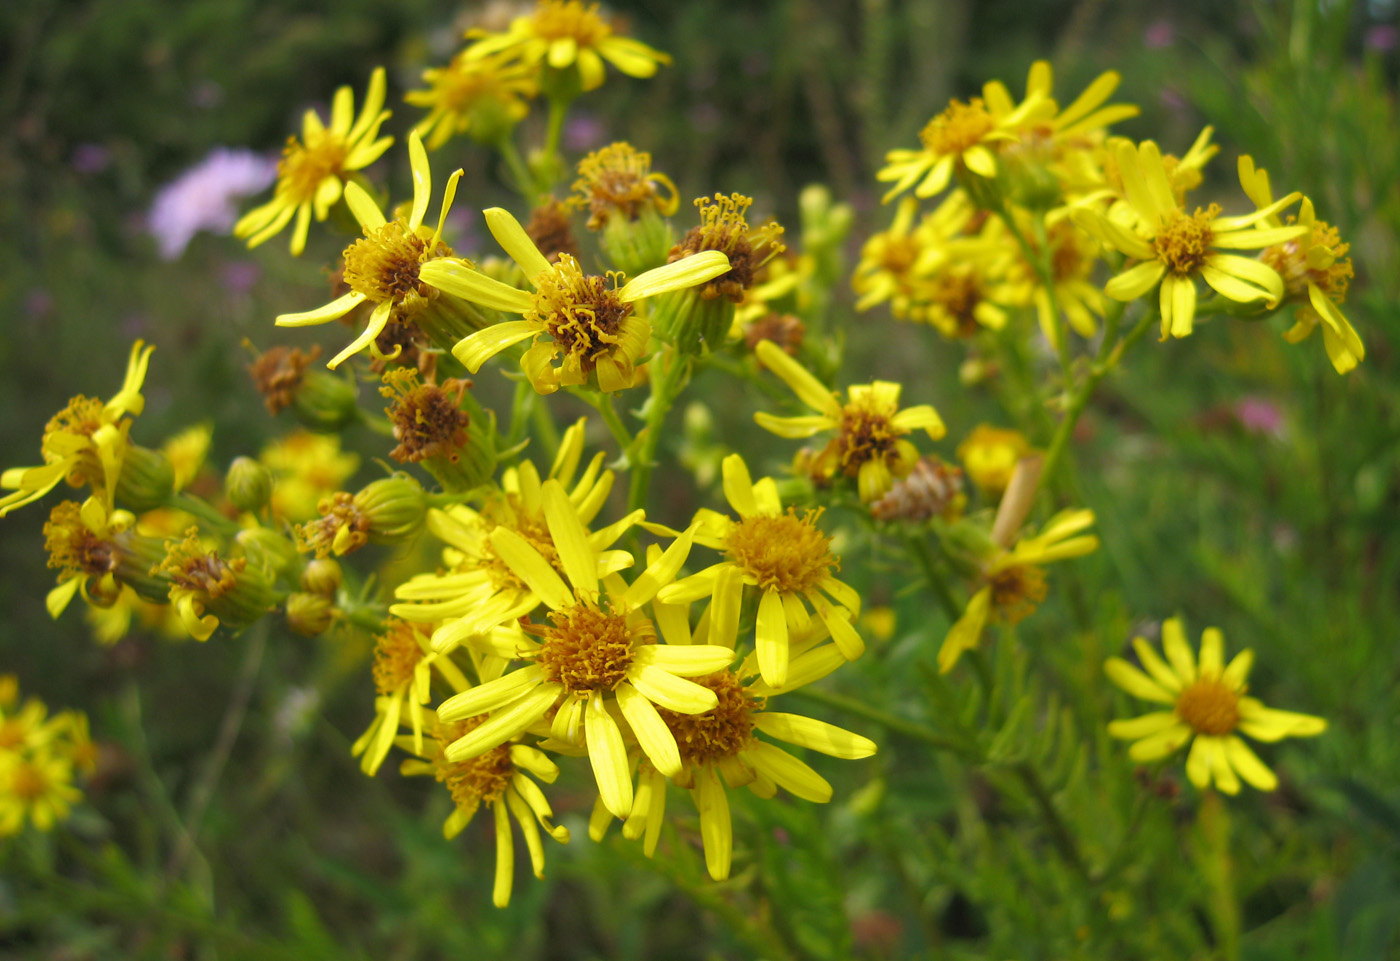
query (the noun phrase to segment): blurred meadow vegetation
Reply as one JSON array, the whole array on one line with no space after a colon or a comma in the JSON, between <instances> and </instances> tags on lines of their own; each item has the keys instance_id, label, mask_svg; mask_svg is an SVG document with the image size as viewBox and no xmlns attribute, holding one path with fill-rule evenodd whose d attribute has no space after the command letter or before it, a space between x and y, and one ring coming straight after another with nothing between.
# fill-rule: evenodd
<instances>
[{"instance_id":1,"label":"blurred meadow vegetation","mask_svg":"<svg viewBox=\"0 0 1400 961\"><path fill-rule=\"evenodd\" d=\"M1234 191L1234 155L1247 150L1283 184L1305 191L1351 243L1357 276L1347 308L1369 351L1356 373L1337 378L1315 344L1300 350L1239 324L1212 324L1187 340L1146 346L1100 388L1074 439L1082 501L1096 510L1103 546L1035 620L1029 656L1084 704L1066 703L1068 723L1111 697L1100 666L1147 622L1182 613L1192 632L1217 624L1232 648L1267 648L1253 683L1273 702L1329 718L1324 737L1279 748L1281 790L1207 805L1170 768L1119 875L1089 892L1037 852L1037 827L1002 808L980 773L956 770L913 741L852 724L882 744L820 816L803 805L749 805L744 816L762 823L765 902L803 958L1110 958L1377 959L1400 956L1400 363L1400 142L1395 95L1400 62L1394 2L1135 5L1011 0L791 0L748 4L615 2L637 37L675 57L652 82L609 81L565 136L570 157L621 137L650 152L687 197L716 190L749 192L758 210L795 224L799 189L820 181L858 209L857 239L889 222L873 177L886 150L909 141L932 113L996 76L1018 91L1032 59L1051 59L1066 91L1111 68L1124 75L1118 99L1144 108L1118 131L1181 150L1209 123L1224 149L1207 173L1217 191ZM362 648L273 636L256 678L240 684L240 645L172 643L138 634L114 647L97 646L76 609L55 623L44 612L43 511L26 510L0 525L0 669L52 704L86 709L107 760L68 829L22 846L0 844L0 958L526 959L754 957L726 888L613 840L552 851L549 882L520 885L508 910L491 908L490 842L484 834L441 841L446 800L428 784L361 776L348 745L368 717ZM424 67L444 62L478 9L417 0L144 0L23 0L0 5L0 444L6 466L33 461L43 422L73 394L115 390L133 337L157 344L139 434L162 438L199 418L213 423L213 464L259 449L278 429L250 386L243 344L306 343L271 327L274 314L318 302L337 242L322 230L303 259L289 262L277 240L251 253L230 238L199 235L179 260L161 262L141 219L156 190L219 144L276 152L303 110L386 65L395 136L418 114L400 101ZM849 310L850 377L902 380L910 403L934 401L952 430L944 454L977 422L1003 420L993 399L958 387L960 352L927 329ZM900 680L929 655L925 600L879 556L850 558L868 602L895 609L895 634L839 678L838 691L916 700L928 694ZM509 202L491 156L463 145L460 207ZM745 449L752 398L703 386L719 443ZM1097 808L1092 774L1064 795L1071 829L1092 846ZM1256 821L1249 848L1184 844L1172 825L1200 818L1198 838ZM1098 732L1093 765L1130 768L1125 749ZM564 818L587 816L589 796L557 798ZM380 163L394 183L408 182L397 147ZM1237 414L1246 399L1271 412L1263 426Z\"/></svg>"}]
</instances>

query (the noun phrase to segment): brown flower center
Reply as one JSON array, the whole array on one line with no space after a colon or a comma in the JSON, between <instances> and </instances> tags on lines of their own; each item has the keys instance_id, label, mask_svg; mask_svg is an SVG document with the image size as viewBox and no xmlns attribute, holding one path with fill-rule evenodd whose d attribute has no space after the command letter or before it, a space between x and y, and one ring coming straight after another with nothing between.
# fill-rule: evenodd
<instances>
[{"instance_id":1,"label":"brown flower center","mask_svg":"<svg viewBox=\"0 0 1400 961\"><path fill-rule=\"evenodd\" d=\"M189 527L184 542L167 541L167 557L152 573L164 572L169 574L174 587L200 595L209 600L217 599L237 586L237 575L245 569L247 562L244 557L226 561L215 551L205 551L200 543L198 527Z\"/></svg>"},{"instance_id":2,"label":"brown flower center","mask_svg":"<svg viewBox=\"0 0 1400 961\"><path fill-rule=\"evenodd\" d=\"M49 520L44 526L45 545L49 554L48 567L62 570L66 574L98 576L115 571L119 561L115 544L94 534L82 520L80 504L67 500L52 509Z\"/></svg>"},{"instance_id":3,"label":"brown flower center","mask_svg":"<svg viewBox=\"0 0 1400 961\"><path fill-rule=\"evenodd\" d=\"M815 526L824 509L808 510L800 517L795 508L789 508L785 514L773 516L756 515L740 520L726 538L724 548L730 559L746 574L756 579L761 590L800 593L814 589L831 574L833 568L839 569L838 559L830 552L831 539Z\"/></svg>"},{"instance_id":4,"label":"brown flower center","mask_svg":"<svg viewBox=\"0 0 1400 961\"><path fill-rule=\"evenodd\" d=\"M1198 733L1218 736L1230 733L1239 723L1239 695L1219 679L1202 677L1178 694L1174 713Z\"/></svg>"},{"instance_id":5,"label":"brown flower center","mask_svg":"<svg viewBox=\"0 0 1400 961\"><path fill-rule=\"evenodd\" d=\"M549 41L564 39L574 39L580 47L593 47L612 34L612 28L598 15L599 3L586 4L578 0L543 0L531 18L531 30L536 36Z\"/></svg>"},{"instance_id":6,"label":"brown flower center","mask_svg":"<svg viewBox=\"0 0 1400 961\"><path fill-rule=\"evenodd\" d=\"M614 689L624 678L633 658L635 644L654 636L654 628L647 620L630 627L625 615L614 611L605 612L589 603L579 603L567 609L549 613L550 625L529 628L543 640L535 661L544 669L546 681L562 684L570 694Z\"/></svg>"},{"instance_id":7,"label":"brown flower center","mask_svg":"<svg viewBox=\"0 0 1400 961\"><path fill-rule=\"evenodd\" d=\"M327 558L331 553L344 554L359 549L368 543L372 519L354 503L354 495L341 491L321 499L317 506L322 518L295 526L293 533L299 550L303 552L314 552L317 558Z\"/></svg>"},{"instance_id":8,"label":"brown flower center","mask_svg":"<svg viewBox=\"0 0 1400 961\"><path fill-rule=\"evenodd\" d=\"M480 803L491 803L502 799L516 770L510 758L510 744L503 744L471 759L455 762L447 761L444 753L446 746L466 735L486 721L489 715L481 714L451 723L438 723L432 732L440 747L433 760L436 779L446 785L455 804L461 809L473 809Z\"/></svg>"},{"instance_id":9,"label":"brown flower center","mask_svg":"<svg viewBox=\"0 0 1400 961\"><path fill-rule=\"evenodd\" d=\"M1206 209L1198 208L1192 216L1178 210L1168 213L1151 244L1157 256L1173 273L1182 276L1198 271L1204 264L1213 240L1212 222L1221 211L1219 204L1212 204Z\"/></svg>"},{"instance_id":10,"label":"brown flower center","mask_svg":"<svg viewBox=\"0 0 1400 961\"><path fill-rule=\"evenodd\" d=\"M269 413L275 415L292 404L297 392L300 388L307 369L321 354L321 347L315 344L308 353L299 348L273 347L259 356L248 368L257 389L263 396Z\"/></svg>"},{"instance_id":11,"label":"brown flower center","mask_svg":"<svg viewBox=\"0 0 1400 961\"><path fill-rule=\"evenodd\" d=\"M524 315L526 320L541 322L556 344L567 353L578 358L583 372L592 372L598 359L622 342L624 321L631 315L634 306L622 302L604 277L583 274L576 259L567 254L561 254L556 269L543 273L537 280L538 286L531 309Z\"/></svg>"},{"instance_id":12,"label":"brown flower center","mask_svg":"<svg viewBox=\"0 0 1400 961\"><path fill-rule=\"evenodd\" d=\"M601 230L615 213L628 222L633 221L649 208L668 215L675 212L677 199L674 188L664 175L651 173L651 154L637 150L625 142L616 142L589 154L578 164L579 178L572 186L575 205L588 205L590 216L586 226L591 230ZM663 185L669 189L669 196L663 196L659 188Z\"/></svg>"},{"instance_id":13,"label":"brown flower center","mask_svg":"<svg viewBox=\"0 0 1400 961\"><path fill-rule=\"evenodd\" d=\"M1030 615L1046 597L1047 587L1043 570L1035 565L1017 565L1000 570L989 579L992 590L992 603L995 616L1005 623L1014 625Z\"/></svg>"},{"instance_id":14,"label":"brown flower center","mask_svg":"<svg viewBox=\"0 0 1400 961\"><path fill-rule=\"evenodd\" d=\"M754 725L751 714L764 708L764 700L747 696L736 673L728 670L690 680L715 692L719 701L715 708L700 714L682 714L660 707L658 712L673 734L683 760L695 764L702 764L736 756L752 741Z\"/></svg>"},{"instance_id":15,"label":"brown flower center","mask_svg":"<svg viewBox=\"0 0 1400 961\"><path fill-rule=\"evenodd\" d=\"M342 175L349 146L327 130L303 145L295 136L289 137L279 164L279 176L278 193L284 193L298 203L311 201L322 181L329 177Z\"/></svg>"},{"instance_id":16,"label":"brown flower center","mask_svg":"<svg viewBox=\"0 0 1400 961\"><path fill-rule=\"evenodd\" d=\"M889 413L865 405L849 404L842 408L839 436L836 441L842 469L847 476L856 476L861 465L873 459L885 459L893 453L897 439L902 435L891 426Z\"/></svg>"},{"instance_id":17,"label":"brown flower center","mask_svg":"<svg viewBox=\"0 0 1400 961\"><path fill-rule=\"evenodd\" d=\"M531 240L550 262L557 263L561 254L567 254L576 259L580 256L580 250L573 234L569 206L553 197L533 209L529 220L524 229Z\"/></svg>"},{"instance_id":18,"label":"brown flower center","mask_svg":"<svg viewBox=\"0 0 1400 961\"><path fill-rule=\"evenodd\" d=\"M714 300L722 296L736 303L742 301L746 290L753 286L758 271L771 260L785 251L786 247L781 241L784 229L774 221L750 229L744 216L753 202L751 198L735 193L728 196L717 194L712 199L705 196L694 201L700 212L701 224L688 232L680 243L668 252L668 262L675 262L693 254L708 250L717 250L727 254L731 265L730 270L697 287L702 300Z\"/></svg>"},{"instance_id":19,"label":"brown flower center","mask_svg":"<svg viewBox=\"0 0 1400 961\"><path fill-rule=\"evenodd\" d=\"M400 368L385 374L381 393L395 401L385 412L392 423L394 437L400 442L390 453L391 457L401 462L417 462L430 458L443 458L454 463L460 459L460 450L469 442L466 431L470 416L459 406L471 381L450 378L441 386L418 383L419 372L414 368Z\"/></svg>"},{"instance_id":20,"label":"brown flower center","mask_svg":"<svg viewBox=\"0 0 1400 961\"><path fill-rule=\"evenodd\" d=\"M429 250L433 234L423 227L411 232L403 220L395 220L373 229L366 236L347 247L344 252L344 279L351 289L362 294L373 303L393 302L401 313L415 313L437 296L436 290L419 280L419 270L425 261L454 255L451 248L440 240Z\"/></svg>"}]
</instances>

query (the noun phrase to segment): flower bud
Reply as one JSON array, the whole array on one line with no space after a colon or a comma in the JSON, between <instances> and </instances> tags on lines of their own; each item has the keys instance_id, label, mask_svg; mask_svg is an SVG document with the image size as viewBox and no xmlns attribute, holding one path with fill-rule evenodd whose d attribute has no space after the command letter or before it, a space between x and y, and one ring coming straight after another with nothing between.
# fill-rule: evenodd
<instances>
[{"instance_id":1,"label":"flower bud","mask_svg":"<svg viewBox=\"0 0 1400 961\"><path fill-rule=\"evenodd\" d=\"M234 538L244 555L256 566L268 570L281 577L293 577L301 566L301 557L293 541L281 533L265 527L250 527L239 531Z\"/></svg>"},{"instance_id":2,"label":"flower bud","mask_svg":"<svg viewBox=\"0 0 1400 961\"><path fill-rule=\"evenodd\" d=\"M257 513L266 506L271 496L273 484L271 472L262 463L245 456L240 456L233 461L227 473L225 483L227 496L232 504L240 511Z\"/></svg>"},{"instance_id":3,"label":"flower bud","mask_svg":"<svg viewBox=\"0 0 1400 961\"><path fill-rule=\"evenodd\" d=\"M416 535L423 525L427 511L427 497L418 481L405 474L396 474L371 483L353 495L342 491L323 498L318 506L322 518L296 527L294 531L299 551L315 553L318 558L343 555L359 549L371 541L378 543L399 543Z\"/></svg>"},{"instance_id":4,"label":"flower bud","mask_svg":"<svg viewBox=\"0 0 1400 961\"><path fill-rule=\"evenodd\" d=\"M334 624L335 609L332 599L322 594L298 592L288 596L285 605L286 622L291 630L303 636L312 637L322 634Z\"/></svg>"},{"instance_id":5,"label":"flower bud","mask_svg":"<svg viewBox=\"0 0 1400 961\"><path fill-rule=\"evenodd\" d=\"M298 391L294 395L291 406L299 421L309 429L326 433L338 432L358 419L360 414L356 401L358 393L353 382L345 377L318 368L307 372Z\"/></svg>"},{"instance_id":6,"label":"flower bud","mask_svg":"<svg viewBox=\"0 0 1400 961\"><path fill-rule=\"evenodd\" d=\"M307 563L300 577L300 584L303 591L332 598L339 590L343 581L343 573L340 564L327 558L317 558Z\"/></svg>"},{"instance_id":7,"label":"flower bud","mask_svg":"<svg viewBox=\"0 0 1400 961\"><path fill-rule=\"evenodd\" d=\"M161 452L130 443L124 455L115 491L116 501L135 512L143 512L164 506L174 491L175 470L167 456Z\"/></svg>"}]
</instances>

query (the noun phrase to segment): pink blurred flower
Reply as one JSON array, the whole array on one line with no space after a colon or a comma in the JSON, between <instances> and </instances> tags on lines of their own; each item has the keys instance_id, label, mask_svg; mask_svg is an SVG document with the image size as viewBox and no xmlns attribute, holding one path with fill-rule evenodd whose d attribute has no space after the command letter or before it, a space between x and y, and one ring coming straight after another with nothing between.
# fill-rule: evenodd
<instances>
[{"instance_id":1,"label":"pink blurred flower","mask_svg":"<svg viewBox=\"0 0 1400 961\"><path fill-rule=\"evenodd\" d=\"M1282 435L1284 426L1283 414L1277 405L1266 399L1255 397L1244 397L1234 404L1234 415L1240 426L1248 433L1278 437Z\"/></svg>"},{"instance_id":2,"label":"pink blurred flower","mask_svg":"<svg viewBox=\"0 0 1400 961\"><path fill-rule=\"evenodd\" d=\"M277 169L276 161L250 151L216 147L198 164L185 172L158 192L147 215L146 228L157 240L160 256L167 261L178 258L196 233L201 230L222 234L230 233L238 215L236 200L261 191L275 180Z\"/></svg>"},{"instance_id":3,"label":"pink blurred flower","mask_svg":"<svg viewBox=\"0 0 1400 961\"><path fill-rule=\"evenodd\" d=\"M1174 43L1175 35L1175 30L1171 21L1164 19L1152 22L1144 31L1143 40L1145 46L1151 49L1161 49L1169 47Z\"/></svg>"},{"instance_id":4,"label":"pink blurred flower","mask_svg":"<svg viewBox=\"0 0 1400 961\"><path fill-rule=\"evenodd\" d=\"M1383 52L1394 51L1400 44L1400 28L1392 24L1374 25L1365 32L1365 45L1368 49Z\"/></svg>"}]
</instances>

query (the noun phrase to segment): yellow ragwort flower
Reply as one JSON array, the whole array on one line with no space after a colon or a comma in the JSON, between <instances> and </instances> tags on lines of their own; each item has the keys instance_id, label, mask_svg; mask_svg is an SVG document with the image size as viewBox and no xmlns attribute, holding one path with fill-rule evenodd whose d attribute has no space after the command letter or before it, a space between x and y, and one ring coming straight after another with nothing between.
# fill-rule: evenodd
<instances>
[{"instance_id":1,"label":"yellow ragwort flower","mask_svg":"<svg viewBox=\"0 0 1400 961\"><path fill-rule=\"evenodd\" d=\"M376 161L393 142L393 137L377 138L380 127L391 113L383 108L386 85L385 70L381 67L374 70L359 117L354 118L352 89L347 86L338 89L333 100L330 127L326 126L313 109L304 114L301 140L289 136L281 158L273 200L246 213L234 226L234 235L248 240L249 247L255 247L276 235L296 216L290 247L293 256L299 256L304 250L313 211L318 222L326 220L330 210L342 197L344 187L358 171Z\"/></svg>"},{"instance_id":2,"label":"yellow ragwort flower","mask_svg":"<svg viewBox=\"0 0 1400 961\"><path fill-rule=\"evenodd\" d=\"M437 721L421 745L408 747L419 758L402 762L401 771L404 775L432 775L448 789L455 806L443 825L443 836L450 840L467 827L482 804L492 811L496 848L493 902L499 909L508 906L513 885L514 847L510 819L513 815L524 837L535 877L544 878L544 853L539 827L558 843L569 843L570 833L566 827L549 823L554 814L541 789L527 774L549 784L556 780L560 769L539 749L520 743L504 743L473 758L450 760L446 748L488 721L484 714L451 722Z\"/></svg>"},{"instance_id":3,"label":"yellow ragwort flower","mask_svg":"<svg viewBox=\"0 0 1400 961\"><path fill-rule=\"evenodd\" d=\"M586 420L581 419L565 431L555 460L543 482L535 465L527 460L503 473L499 489L487 495L479 510L462 504L428 512L428 529L446 543L443 572L419 574L396 588L398 603L390 607L391 614L416 623L436 623L431 648L446 653L467 640L475 647L495 643L498 656L516 657L514 633L502 638L494 631L534 612L542 601L529 582L517 575L493 546L492 533L501 528L509 531L543 557L557 575L566 575L547 517L543 483L555 482L568 490L568 500L584 528L589 549L597 552L599 577L631 567L634 559L630 553L610 549L645 514L638 510L597 531L587 531L606 502L615 480L614 472L600 470L605 455L598 453L575 482L582 453Z\"/></svg>"},{"instance_id":4,"label":"yellow ragwort flower","mask_svg":"<svg viewBox=\"0 0 1400 961\"><path fill-rule=\"evenodd\" d=\"M404 99L411 105L428 108L429 114L415 126L414 132L425 139L426 149L437 150L455 135L466 133L483 143L495 142L528 114L528 102L538 91L535 69L511 55L470 56L464 51L455 55L446 67L425 69L422 78L429 88L407 92Z\"/></svg>"},{"instance_id":5,"label":"yellow ragwort flower","mask_svg":"<svg viewBox=\"0 0 1400 961\"><path fill-rule=\"evenodd\" d=\"M1365 348L1357 333L1338 306L1345 301L1354 270L1350 258L1346 257L1351 245L1342 242L1337 228L1317 218L1310 198L1304 197L1295 223L1308 229L1303 236L1266 248L1259 257L1262 261L1276 270L1282 278L1288 300L1298 302L1295 326L1284 335L1290 343L1302 342L1321 324L1326 351L1338 374L1349 373L1365 356ZM1266 208L1272 206L1272 193L1267 172L1261 168L1255 169L1251 156L1243 155L1239 159L1239 176L1247 194L1257 207ZM1283 222L1275 214L1264 222L1270 227L1281 227Z\"/></svg>"},{"instance_id":6,"label":"yellow ragwort flower","mask_svg":"<svg viewBox=\"0 0 1400 961\"><path fill-rule=\"evenodd\" d=\"M257 459L273 473L274 483L270 504L274 518L290 522L304 521L317 516L320 500L340 490L359 467L359 455L341 450L338 435L314 433L306 430L296 430L265 447Z\"/></svg>"},{"instance_id":7,"label":"yellow ragwort flower","mask_svg":"<svg viewBox=\"0 0 1400 961\"><path fill-rule=\"evenodd\" d=\"M479 38L462 54L469 58L479 58L501 53L518 54L524 62L536 67L545 64L558 71L576 65L583 91L593 90L605 80L605 61L627 75L638 78L650 78L661 64L670 64L670 57L634 39L615 34L612 25L599 14L599 4L572 0L541 0L533 14L516 18L505 33L493 34L478 30L470 31L468 37Z\"/></svg>"},{"instance_id":8,"label":"yellow ragwort flower","mask_svg":"<svg viewBox=\"0 0 1400 961\"><path fill-rule=\"evenodd\" d=\"M644 272L618 288L608 283L620 275L586 276L575 258L564 253L552 264L538 249L517 220L501 207L484 211L487 224L494 237L524 272L535 292L531 294L491 278L461 260L442 259L424 265L418 276L429 285L485 307L523 315L523 320L498 323L466 337L455 346L452 353L473 374L492 356L525 339L535 340L521 359L522 368L538 393L553 393L563 386L580 386L595 378L599 390L610 393L634 386L642 375L636 364L646 350L651 325L635 313L635 305L646 298L702 284L730 269L728 258L718 251L708 251ZM559 368L551 365L560 353L564 354Z\"/></svg>"},{"instance_id":9,"label":"yellow ragwort flower","mask_svg":"<svg viewBox=\"0 0 1400 961\"><path fill-rule=\"evenodd\" d=\"M965 192L956 189L932 212L914 223L920 205L915 197L906 197L901 200L893 222L887 230L873 234L863 246L860 259L852 278L852 286L858 297L855 308L861 312L883 302L889 302L894 316L900 319L912 319L925 280L933 269L947 261L952 251L951 244L972 219L975 209Z\"/></svg>"},{"instance_id":10,"label":"yellow ragwort flower","mask_svg":"<svg viewBox=\"0 0 1400 961\"><path fill-rule=\"evenodd\" d=\"M783 380L805 405L819 413L797 417L777 417L765 412L754 413L757 424L782 437L802 438L826 431L836 434L810 465L815 476L828 479L839 475L856 479L861 501L868 504L888 492L895 478L907 476L919 458L918 450L903 436L921 429L934 441L942 437L947 431L935 408L927 404L899 410L900 383L885 381L849 386L845 403L772 341L762 341L754 349L759 360Z\"/></svg>"},{"instance_id":11,"label":"yellow ragwort flower","mask_svg":"<svg viewBox=\"0 0 1400 961\"><path fill-rule=\"evenodd\" d=\"M866 647L852 623L861 611L859 593L833 575L839 568L839 558L831 552L831 538L816 525L822 510L784 510L772 477L754 482L740 454L725 457L722 466L724 496L740 519L706 509L697 512L693 522L694 542L724 552L726 559L659 591L658 599L662 604L675 605L712 597L708 643L734 647L745 585L756 587L760 593L757 611L755 646L757 663L765 682L778 689L789 683L795 638L807 639L812 627L809 605L814 610L844 660L855 660ZM661 533L677 533L653 527Z\"/></svg>"},{"instance_id":12,"label":"yellow ragwort flower","mask_svg":"<svg viewBox=\"0 0 1400 961\"><path fill-rule=\"evenodd\" d=\"M602 230L615 215L627 222L636 220L646 211L653 210L663 216L672 216L678 208L679 194L669 176L651 169L651 154L637 150L628 142L615 142L588 154L577 165L579 177L572 186L571 204L589 209L588 230Z\"/></svg>"},{"instance_id":13,"label":"yellow ragwort flower","mask_svg":"<svg viewBox=\"0 0 1400 961\"><path fill-rule=\"evenodd\" d=\"M6 469L0 477L0 488L16 491L0 499L0 516L40 499L65 479L74 487L89 486L110 509L127 447L131 420L144 410L144 398L141 392L153 348L137 339L131 351L122 388L107 402L79 395L71 399L67 407L47 423L41 443L43 466Z\"/></svg>"},{"instance_id":14,"label":"yellow ragwort flower","mask_svg":"<svg viewBox=\"0 0 1400 961\"><path fill-rule=\"evenodd\" d=\"M369 348L373 355L380 356L374 342L390 322L403 323L431 305L439 296L438 289L420 279L421 268L428 263L453 257L453 251L440 239L463 170L459 168L448 177L436 230L431 230L423 224L431 199L431 174L427 155L417 131L409 134L409 149L414 182L414 196L409 216L388 221L375 202L357 183L348 183L343 191L346 202L366 235L344 249L344 278L351 290L330 303L307 312L282 314L276 318L276 325L294 327L320 324L338 319L368 300L375 305L365 328L356 339L326 364L332 369L357 352Z\"/></svg>"},{"instance_id":15,"label":"yellow ragwort flower","mask_svg":"<svg viewBox=\"0 0 1400 961\"><path fill-rule=\"evenodd\" d=\"M1041 568L1044 564L1085 555L1097 549L1100 541L1096 536L1080 534L1096 521L1092 510L1064 510L1051 518L1037 536L1022 536L1010 549L1000 549L981 561L980 576L982 585L969 601L963 615L949 629L938 655L940 673L952 671L963 652L977 647L988 619L994 618L1013 625L1030 614L1046 596L1045 576Z\"/></svg>"},{"instance_id":16,"label":"yellow ragwort flower","mask_svg":"<svg viewBox=\"0 0 1400 961\"><path fill-rule=\"evenodd\" d=\"M440 720L455 721L486 713L490 718L446 748L447 760L459 761L477 757L544 721L554 711L548 730L552 739L574 746L586 745L604 805L617 817L626 817L633 803L633 786L622 731L610 708L616 708L649 760L668 775L679 774L681 763L675 740L657 712L657 707L694 714L717 706L714 692L685 678L710 674L729 665L735 656L732 647L656 644L656 626L643 610L660 589L672 583L690 551L694 531L685 532L628 586L618 572L599 577L600 553L589 545L580 516L559 481L549 479L542 487L546 520L565 578L524 538L500 526L488 538L499 558L549 607L548 624L529 624L519 636L516 652L533 663L450 698L437 708Z\"/></svg>"},{"instance_id":17,"label":"yellow ragwort flower","mask_svg":"<svg viewBox=\"0 0 1400 961\"><path fill-rule=\"evenodd\" d=\"M772 798L779 786L800 799L826 804L833 795L832 785L805 762L757 735L761 735L846 760L873 756L877 750L875 742L831 724L800 715L767 710L766 685L743 680L752 672L724 670L694 680L717 693L718 706L699 714L682 714L663 709L660 714L679 746L683 771L669 780L689 790L698 813L707 869L712 879L722 881L729 877L733 850L732 822L725 788L747 787L760 798ZM630 839L643 838L646 857L654 856L666 806L667 776L648 762L640 762L636 799L622 831Z\"/></svg>"},{"instance_id":18,"label":"yellow ragwort flower","mask_svg":"<svg viewBox=\"0 0 1400 961\"><path fill-rule=\"evenodd\" d=\"M1316 736L1328 726L1323 718L1265 707L1258 699L1247 696L1247 675L1253 663L1253 652L1246 648L1225 665L1223 636L1216 627L1203 631L1198 660L1189 649L1180 620L1174 618L1163 622L1162 639L1166 661L1142 638L1134 638L1133 647L1146 673L1120 657L1105 661L1105 673L1115 684L1139 698L1171 706L1171 710L1154 712L1134 719L1113 721L1107 726L1111 736L1135 741L1128 754L1136 762L1160 760L1193 741L1186 763L1187 776L1197 788L1204 789L1212 784L1231 796L1239 792L1241 779L1259 790L1269 791L1277 787L1278 779L1238 735L1243 734L1259 741L1272 742L1287 737Z\"/></svg>"},{"instance_id":19,"label":"yellow ragwort flower","mask_svg":"<svg viewBox=\"0 0 1400 961\"><path fill-rule=\"evenodd\" d=\"M994 427L986 424L978 424L958 446L956 453L972 482L988 496L998 499L1004 493L1020 460L1032 453L1031 445L1024 435L1015 430Z\"/></svg>"},{"instance_id":20,"label":"yellow ragwort flower","mask_svg":"<svg viewBox=\"0 0 1400 961\"><path fill-rule=\"evenodd\" d=\"M1257 224L1300 199L1296 192L1253 213L1234 217L1220 217L1218 204L1188 214L1176 198L1157 145L1149 139L1136 146L1121 142L1116 155L1127 201L1137 218L1136 229L1129 229L1086 208L1077 208L1071 216L1082 229L1139 262L1111 279L1103 290L1111 298L1129 302L1159 288L1162 338L1187 336L1192 332L1197 300L1195 280L1198 276L1221 295L1239 303L1263 302L1273 308L1284 296L1283 280L1274 269L1257 260L1222 251L1238 249L1260 249L1295 239L1308 232L1303 226L1260 229Z\"/></svg>"}]
</instances>

